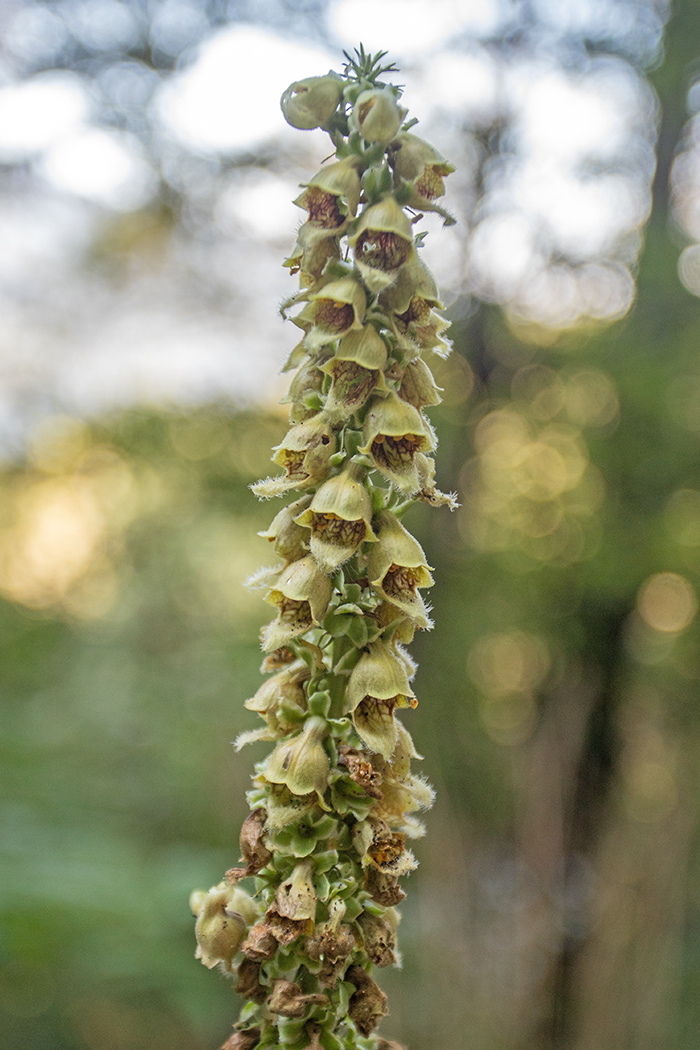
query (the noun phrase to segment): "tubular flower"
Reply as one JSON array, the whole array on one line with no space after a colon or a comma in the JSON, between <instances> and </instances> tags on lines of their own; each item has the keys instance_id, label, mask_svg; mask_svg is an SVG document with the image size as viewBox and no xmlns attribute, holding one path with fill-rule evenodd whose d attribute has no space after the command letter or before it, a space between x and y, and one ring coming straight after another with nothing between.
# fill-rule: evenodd
<instances>
[{"instance_id":1,"label":"tubular flower","mask_svg":"<svg viewBox=\"0 0 700 1050\"><path fill-rule=\"evenodd\" d=\"M380 642L369 646L354 669L349 679L346 696L346 712L350 713L359 736L369 748L387 758L391 757L397 742L397 728L393 715L396 708L416 706L417 702L409 684L405 666L384 643Z\"/></svg>"},{"instance_id":2,"label":"tubular flower","mask_svg":"<svg viewBox=\"0 0 700 1050\"><path fill-rule=\"evenodd\" d=\"M442 357L449 353L449 345L440 335L451 325L434 310L444 306L438 297L435 282L429 271L415 256L399 273L395 282L380 297L380 305L390 316L401 347L408 350L432 349Z\"/></svg>"},{"instance_id":3,"label":"tubular flower","mask_svg":"<svg viewBox=\"0 0 700 1050\"><path fill-rule=\"evenodd\" d=\"M345 335L352 330L361 327L366 308L366 297L362 286L351 276L327 284L319 291L309 296L310 302L295 320L300 326L309 327L304 342L309 350L314 350Z\"/></svg>"},{"instance_id":4,"label":"tubular flower","mask_svg":"<svg viewBox=\"0 0 700 1050\"><path fill-rule=\"evenodd\" d=\"M295 522L295 518L306 509L311 501L312 496L305 496L286 507L277 514L267 530L259 532L258 535L269 540L274 546L275 552L289 563L300 559L308 554L308 531Z\"/></svg>"},{"instance_id":5,"label":"tubular flower","mask_svg":"<svg viewBox=\"0 0 700 1050\"><path fill-rule=\"evenodd\" d=\"M406 364L399 388L399 397L419 410L425 407L429 407L441 403L441 398L430 369L420 357Z\"/></svg>"},{"instance_id":6,"label":"tubular flower","mask_svg":"<svg viewBox=\"0 0 700 1050\"><path fill-rule=\"evenodd\" d=\"M310 675L307 665L301 661L296 661L273 676L262 684L253 697L246 701L243 706L260 714L273 731L289 732L306 710L306 696L303 687Z\"/></svg>"},{"instance_id":7,"label":"tubular flower","mask_svg":"<svg viewBox=\"0 0 700 1050\"><path fill-rule=\"evenodd\" d=\"M362 480L365 471L351 464L340 474L330 478L318 489L309 506L294 520L300 525L307 525L311 530L310 545L311 554L322 572L331 574L350 558L364 541L373 542L376 538L370 524L372 516L371 498Z\"/></svg>"},{"instance_id":8,"label":"tubular flower","mask_svg":"<svg viewBox=\"0 0 700 1050\"><path fill-rule=\"evenodd\" d=\"M410 189L410 195L407 202L410 206L425 210L436 210L452 224L455 220L433 202L445 193L444 178L456 169L431 145L413 134L406 132L399 135L392 144L390 160L397 180L407 184Z\"/></svg>"},{"instance_id":9,"label":"tubular flower","mask_svg":"<svg viewBox=\"0 0 700 1050\"><path fill-rule=\"evenodd\" d=\"M260 498L271 498L294 488L307 488L315 485L326 477L330 470L329 462L336 449L336 439L330 426L321 419L315 418L296 426L290 430L281 444L274 449L273 462L285 468L285 476L278 478L269 478L252 486L252 491Z\"/></svg>"},{"instance_id":10,"label":"tubular flower","mask_svg":"<svg viewBox=\"0 0 700 1050\"><path fill-rule=\"evenodd\" d=\"M302 634L314 626L319 626L329 604L332 588L330 580L319 570L311 555L289 565L280 575L274 587L268 593L265 600L278 608L278 617L263 630L263 647L266 652L274 650Z\"/></svg>"},{"instance_id":11,"label":"tubular flower","mask_svg":"<svg viewBox=\"0 0 700 1050\"><path fill-rule=\"evenodd\" d=\"M336 236L328 236L328 232L311 222L306 222L298 230L297 241L291 254L282 264L290 270L291 275L298 274L301 287L306 288L316 283L321 277L328 264L340 259L340 245Z\"/></svg>"},{"instance_id":12,"label":"tubular flower","mask_svg":"<svg viewBox=\"0 0 700 1050\"><path fill-rule=\"evenodd\" d=\"M326 416L331 422L342 422L363 406L374 389L386 390L383 371L387 361L387 350L386 345L373 326L368 324L359 329L351 332L342 339L332 358L321 367L321 371L332 377L332 384L324 407Z\"/></svg>"},{"instance_id":13,"label":"tubular flower","mask_svg":"<svg viewBox=\"0 0 700 1050\"><path fill-rule=\"evenodd\" d=\"M381 512L377 521L378 542L371 549L368 560L368 573L371 585L376 592L407 615L421 628L427 628L430 624L425 604L417 589L432 586L434 582L427 565L424 553L420 545L391 513Z\"/></svg>"},{"instance_id":14,"label":"tubular flower","mask_svg":"<svg viewBox=\"0 0 700 1050\"><path fill-rule=\"evenodd\" d=\"M391 196L362 212L356 233L348 240L353 249L357 267L371 292L376 293L392 284L403 266L414 256L413 236L410 221L401 208Z\"/></svg>"},{"instance_id":15,"label":"tubular flower","mask_svg":"<svg viewBox=\"0 0 700 1050\"><path fill-rule=\"evenodd\" d=\"M296 81L281 98L284 115L295 128L326 128L333 144L329 161L305 183L295 203L306 213L286 265L300 287L281 307L303 334L281 371L296 370L283 403L289 406L290 428L271 456L281 473L252 486L259 499L290 494L261 537L274 547L276 564L249 576L247 584L261 590L276 616L261 632L263 683L244 705L264 723L237 736L235 749L254 741L273 741L265 758L256 765L240 840L241 859L211 891L193 893L198 958L208 967L220 966L246 1001L225 1050L342 1050L404 1050L373 1032L387 1011L386 997L372 978L373 968L398 964L396 905L406 896L398 881L417 865L405 842L423 834L418 815L432 804L432 788L411 770L418 753L394 711L418 705L410 684L416 667L407 650L416 629L431 626L421 592L433 582L423 549L402 524L404 512L417 500L436 506L455 503L436 488L432 453L437 442L423 410L440 402L439 391L423 358L426 351L446 352L442 306L434 280L420 260L421 240L403 206L436 209L450 165L426 143L402 131L401 90L381 80L391 67L360 49L339 74Z\"/></svg>"},{"instance_id":16,"label":"tubular flower","mask_svg":"<svg viewBox=\"0 0 700 1050\"><path fill-rule=\"evenodd\" d=\"M414 459L416 453L429 451L434 447L435 439L418 411L411 405L403 401L394 393L384 398L377 398L372 404L365 420L363 432L365 443L360 451L370 456L381 473L402 492L413 493L420 488L420 479Z\"/></svg>"},{"instance_id":17,"label":"tubular flower","mask_svg":"<svg viewBox=\"0 0 700 1050\"><path fill-rule=\"evenodd\" d=\"M323 404L323 397L322 392L325 375L317 366L314 361L307 361L302 364L290 385L287 395L281 399L280 404L290 404L290 421L298 424L307 421L318 413Z\"/></svg>"},{"instance_id":18,"label":"tubular flower","mask_svg":"<svg viewBox=\"0 0 700 1050\"><path fill-rule=\"evenodd\" d=\"M320 170L305 186L305 191L293 202L299 207L307 211L309 224L317 230L322 230L326 234L338 235L342 232L350 218L355 216L360 198L360 178L358 173L359 159L355 154L339 162L331 164Z\"/></svg>"}]
</instances>

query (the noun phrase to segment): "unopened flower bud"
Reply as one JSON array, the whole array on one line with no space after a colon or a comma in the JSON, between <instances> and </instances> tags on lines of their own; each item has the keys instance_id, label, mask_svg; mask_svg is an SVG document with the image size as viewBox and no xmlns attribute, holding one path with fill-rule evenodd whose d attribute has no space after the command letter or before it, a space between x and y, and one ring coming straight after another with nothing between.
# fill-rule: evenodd
<instances>
[{"instance_id":1,"label":"unopened flower bud","mask_svg":"<svg viewBox=\"0 0 700 1050\"><path fill-rule=\"evenodd\" d=\"M351 127L359 133L366 142L389 143L396 135L406 115L407 111L397 104L395 92L390 87L368 89L359 95L352 112Z\"/></svg>"},{"instance_id":2,"label":"unopened flower bud","mask_svg":"<svg viewBox=\"0 0 700 1050\"><path fill-rule=\"evenodd\" d=\"M292 126L301 130L310 130L327 124L334 113L342 96L343 80L335 74L331 72L325 76L306 78L291 84L283 94L280 103L286 121Z\"/></svg>"},{"instance_id":3,"label":"unopened flower bud","mask_svg":"<svg viewBox=\"0 0 700 1050\"><path fill-rule=\"evenodd\" d=\"M364 433L365 444L360 451L371 456L378 470L402 492L411 493L420 489L420 480L414 458L417 453L432 450L436 441L418 410L393 393L386 397L375 400L365 418Z\"/></svg>"},{"instance_id":4,"label":"unopened flower bud","mask_svg":"<svg viewBox=\"0 0 700 1050\"><path fill-rule=\"evenodd\" d=\"M371 527L372 509L371 498L362 480L363 470L350 465L339 474L324 482L314 496L309 507L296 518L297 524L309 526L311 532L310 545L311 553L321 571L327 574L332 574L357 551L362 542L376 540Z\"/></svg>"},{"instance_id":5,"label":"unopened flower bud","mask_svg":"<svg viewBox=\"0 0 700 1050\"><path fill-rule=\"evenodd\" d=\"M357 231L349 240L354 252L355 262L370 291L379 292L391 285L404 265L413 257L414 251L412 228L409 220L401 208L391 196L377 204L366 208L361 214Z\"/></svg>"},{"instance_id":6,"label":"unopened flower bud","mask_svg":"<svg viewBox=\"0 0 700 1050\"><path fill-rule=\"evenodd\" d=\"M315 791L321 796L327 787L330 762L322 743L328 732L328 724L323 718L313 716L307 719L301 732L289 740L278 744L268 760L263 774L266 781L276 784L284 784L296 795L307 795Z\"/></svg>"}]
</instances>

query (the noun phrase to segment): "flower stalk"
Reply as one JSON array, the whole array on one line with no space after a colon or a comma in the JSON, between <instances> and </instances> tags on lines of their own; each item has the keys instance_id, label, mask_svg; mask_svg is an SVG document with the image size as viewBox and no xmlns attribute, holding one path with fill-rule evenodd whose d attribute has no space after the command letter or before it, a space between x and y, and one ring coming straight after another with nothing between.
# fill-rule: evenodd
<instances>
[{"instance_id":1,"label":"flower stalk","mask_svg":"<svg viewBox=\"0 0 700 1050\"><path fill-rule=\"evenodd\" d=\"M406 896L398 881L417 864L405 842L424 833L416 812L431 807L432 788L410 770L418 754L397 711L415 709L414 664L405 648L415 631L432 627L422 590L434 583L423 550L399 519L414 501L455 508L454 498L436 489L433 455L437 441L423 408L439 403L439 392L424 356L448 351L437 287L419 255L422 237L415 237L416 207L450 217L436 202L453 167L431 146L409 133L399 88L381 79L394 68L359 49L340 73L297 81L282 96L282 112L297 129L325 128L334 143L330 161L304 185L295 203L307 213L292 254L285 263L300 285L283 308L304 334L284 368L297 371L289 387L290 430L271 458L284 472L252 486L259 499L293 496L261 535L272 544L279 563L254 577L277 614L262 632L264 683L244 705L263 719L264 727L240 735L237 748L256 739L272 741L272 751L255 768L247 818L240 833L241 863L210 891L193 893L198 959L233 978L246 1003L223 1050L401 1050L375 1032L389 1008L372 970L398 963L396 905Z\"/></svg>"}]
</instances>

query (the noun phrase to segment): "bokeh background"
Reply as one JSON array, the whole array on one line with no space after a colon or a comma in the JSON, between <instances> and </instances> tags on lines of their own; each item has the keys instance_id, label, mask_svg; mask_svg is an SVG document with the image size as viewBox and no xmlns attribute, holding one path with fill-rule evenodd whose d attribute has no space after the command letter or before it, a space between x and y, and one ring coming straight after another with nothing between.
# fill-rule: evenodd
<instances>
[{"instance_id":1,"label":"bokeh background","mask_svg":"<svg viewBox=\"0 0 700 1050\"><path fill-rule=\"evenodd\" d=\"M403 970L382 975L394 1007L382 1033L421 1050L697 1050L700 1023L700 222L700 11L690 0L519 0L5 0L0 11L0 654L2 783L0 809L0 1047L11 1050L204 1050L224 1041L239 1007L228 984L195 961L188 891L213 884L235 860L249 774L264 745L234 757L229 741L254 724L241 702L257 688L263 606L241 581L270 555L257 535L276 509L257 505L247 485L269 471L269 449L286 430L278 369L294 338L276 313L292 282L282 266L301 215L290 202L329 151L325 135L288 129L277 100L291 80L340 68L343 48L388 49L418 127L459 169L448 181L448 205L460 222L446 231L428 215L425 255L449 301L456 350L436 367L445 402L431 414L440 435L440 486L460 492L459 512L414 509L410 523L436 569L435 632L415 640L420 706L409 723L438 795L403 912Z\"/></svg>"}]
</instances>

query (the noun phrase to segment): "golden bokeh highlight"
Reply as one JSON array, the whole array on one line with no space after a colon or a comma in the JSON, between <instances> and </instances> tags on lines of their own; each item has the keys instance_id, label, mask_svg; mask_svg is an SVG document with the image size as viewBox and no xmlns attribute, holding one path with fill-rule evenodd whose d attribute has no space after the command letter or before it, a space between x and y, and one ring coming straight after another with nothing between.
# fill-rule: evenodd
<instances>
[{"instance_id":1,"label":"golden bokeh highlight","mask_svg":"<svg viewBox=\"0 0 700 1050\"><path fill-rule=\"evenodd\" d=\"M685 629L693 620L699 608L695 591L691 583L684 577L672 572L663 572L650 577L643 585L638 595L637 606L639 614L645 624L654 630L665 633L676 633Z\"/></svg>"},{"instance_id":2,"label":"golden bokeh highlight","mask_svg":"<svg viewBox=\"0 0 700 1050\"><path fill-rule=\"evenodd\" d=\"M464 466L461 482L466 502L460 520L460 531L466 542L477 550L494 551L515 548L542 562L552 561L575 562L593 552L597 538L596 514L602 503L604 492L601 474L590 464L586 446L579 429L567 423L552 422L540 423L528 418L524 411L509 407L489 412L476 426L474 440L477 456ZM559 389L556 383L541 384L546 370L536 368L521 376L520 386L536 386L535 400L555 395Z\"/></svg>"},{"instance_id":3,"label":"golden bokeh highlight","mask_svg":"<svg viewBox=\"0 0 700 1050\"><path fill-rule=\"evenodd\" d=\"M517 630L509 632L488 634L480 637L473 646L467 658L467 670L473 681L486 693L493 696L536 690L543 683L549 672L551 664L549 649L543 638L530 632Z\"/></svg>"}]
</instances>

